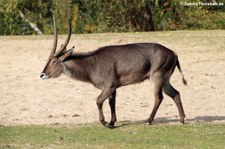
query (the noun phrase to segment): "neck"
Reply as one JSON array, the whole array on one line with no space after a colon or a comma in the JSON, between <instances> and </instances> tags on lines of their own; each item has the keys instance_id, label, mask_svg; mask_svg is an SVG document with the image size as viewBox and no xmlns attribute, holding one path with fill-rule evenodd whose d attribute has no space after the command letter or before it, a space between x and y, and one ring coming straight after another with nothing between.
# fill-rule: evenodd
<instances>
[{"instance_id":1,"label":"neck","mask_svg":"<svg viewBox=\"0 0 225 149\"><path fill-rule=\"evenodd\" d=\"M93 62L92 64L89 58L75 59L77 58L72 58L70 59L65 62L63 62L64 66L64 74L74 79L86 82L91 82L90 76L91 74L91 72L93 68Z\"/></svg>"}]
</instances>

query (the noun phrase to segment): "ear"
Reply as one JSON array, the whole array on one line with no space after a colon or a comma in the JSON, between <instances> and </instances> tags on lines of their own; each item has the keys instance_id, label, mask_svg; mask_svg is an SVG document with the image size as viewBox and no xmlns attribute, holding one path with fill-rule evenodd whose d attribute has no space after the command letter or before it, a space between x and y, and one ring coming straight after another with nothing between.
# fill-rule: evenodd
<instances>
[{"instance_id":1,"label":"ear","mask_svg":"<svg viewBox=\"0 0 225 149\"><path fill-rule=\"evenodd\" d=\"M59 58L60 61L63 61L68 57L72 55L74 48L73 46L73 48L64 52Z\"/></svg>"}]
</instances>

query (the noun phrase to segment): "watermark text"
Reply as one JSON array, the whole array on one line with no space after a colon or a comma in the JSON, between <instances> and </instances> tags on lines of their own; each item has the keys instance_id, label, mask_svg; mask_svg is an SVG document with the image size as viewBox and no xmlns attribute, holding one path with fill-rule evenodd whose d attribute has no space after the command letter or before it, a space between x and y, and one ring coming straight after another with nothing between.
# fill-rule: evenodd
<instances>
[{"instance_id":1,"label":"watermark text","mask_svg":"<svg viewBox=\"0 0 225 149\"><path fill-rule=\"evenodd\" d=\"M224 3L222 2L181 2L180 4L183 6L190 6L188 7L193 6L224 6Z\"/></svg>"}]
</instances>

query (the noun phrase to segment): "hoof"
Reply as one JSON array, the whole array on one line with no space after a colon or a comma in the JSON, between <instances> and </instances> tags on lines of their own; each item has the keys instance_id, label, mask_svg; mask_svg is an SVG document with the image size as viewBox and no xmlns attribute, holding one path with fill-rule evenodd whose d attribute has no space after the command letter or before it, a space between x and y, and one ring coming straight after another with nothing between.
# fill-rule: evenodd
<instances>
[{"instance_id":1,"label":"hoof","mask_svg":"<svg viewBox=\"0 0 225 149\"><path fill-rule=\"evenodd\" d=\"M187 122L183 121L185 122L181 122L180 124L183 125L187 124Z\"/></svg>"},{"instance_id":2,"label":"hoof","mask_svg":"<svg viewBox=\"0 0 225 149\"><path fill-rule=\"evenodd\" d=\"M104 120L100 120L101 124L104 126L108 123Z\"/></svg>"},{"instance_id":3,"label":"hoof","mask_svg":"<svg viewBox=\"0 0 225 149\"><path fill-rule=\"evenodd\" d=\"M112 125L108 125L107 128L113 129L116 128L116 127Z\"/></svg>"},{"instance_id":4,"label":"hoof","mask_svg":"<svg viewBox=\"0 0 225 149\"><path fill-rule=\"evenodd\" d=\"M115 122L111 122L109 123L105 121L100 121L102 125L106 127L111 129L115 128L114 123L115 125Z\"/></svg>"},{"instance_id":5,"label":"hoof","mask_svg":"<svg viewBox=\"0 0 225 149\"><path fill-rule=\"evenodd\" d=\"M111 123L106 123L105 127L106 125L106 127L111 129L115 128L114 124L116 123L114 122L109 122Z\"/></svg>"},{"instance_id":6,"label":"hoof","mask_svg":"<svg viewBox=\"0 0 225 149\"><path fill-rule=\"evenodd\" d=\"M185 124L185 120L183 119L181 119L180 122L181 124Z\"/></svg>"},{"instance_id":7,"label":"hoof","mask_svg":"<svg viewBox=\"0 0 225 149\"><path fill-rule=\"evenodd\" d=\"M146 125L152 125L152 120L147 119L145 122Z\"/></svg>"}]
</instances>

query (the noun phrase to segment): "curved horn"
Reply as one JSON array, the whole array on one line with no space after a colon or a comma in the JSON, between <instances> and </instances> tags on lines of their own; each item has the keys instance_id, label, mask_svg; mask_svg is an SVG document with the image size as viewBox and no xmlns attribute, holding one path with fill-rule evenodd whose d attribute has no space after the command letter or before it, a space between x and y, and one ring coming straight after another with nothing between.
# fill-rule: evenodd
<instances>
[{"instance_id":1,"label":"curved horn","mask_svg":"<svg viewBox=\"0 0 225 149\"><path fill-rule=\"evenodd\" d=\"M50 56L55 54L55 53L57 46L57 39L58 41L57 36L57 28L55 16L53 16L54 28L54 39L53 46L51 51Z\"/></svg>"},{"instance_id":2,"label":"curved horn","mask_svg":"<svg viewBox=\"0 0 225 149\"><path fill-rule=\"evenodd\" d=\"M71 19L69 19L69 31L66 41L65 40L64 44L62 44L59 50L56 55L60 55L61 54L65 51L70 39L72 30L71 27Z\"/></svg>"}]
</instances>

